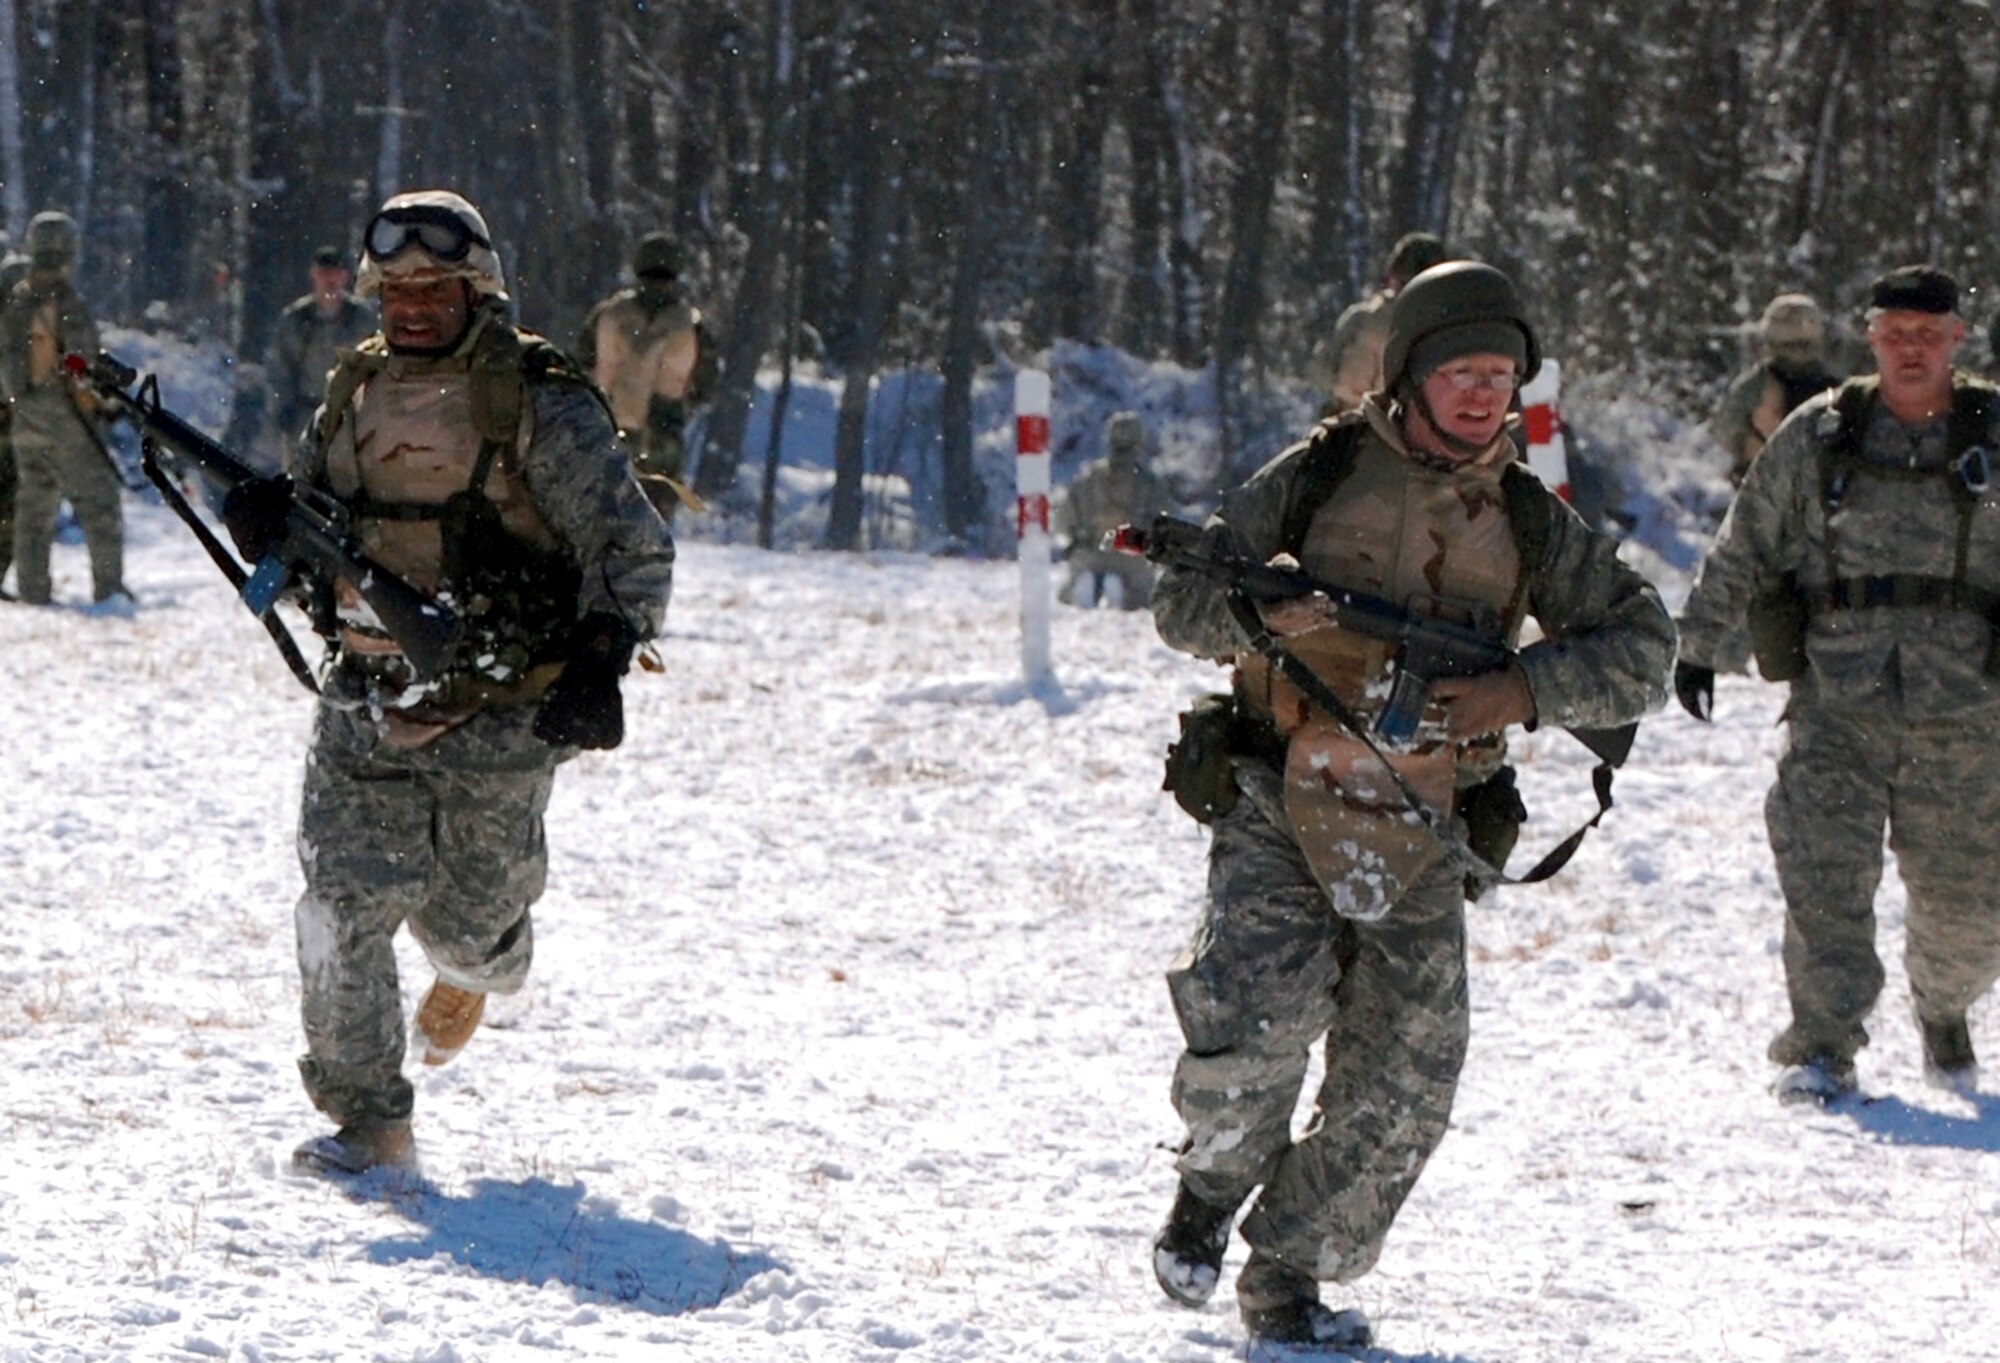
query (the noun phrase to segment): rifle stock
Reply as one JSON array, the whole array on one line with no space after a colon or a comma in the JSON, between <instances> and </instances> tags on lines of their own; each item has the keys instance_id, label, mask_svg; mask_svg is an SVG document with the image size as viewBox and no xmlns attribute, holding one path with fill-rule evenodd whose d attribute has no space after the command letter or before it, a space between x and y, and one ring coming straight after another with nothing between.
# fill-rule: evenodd
<instances>
[{"instance_id":1,"label":"rifle stock","mask_svg":"<svg viewBox=\"0 0 2000 1363\"><path fill-rule=\"evenodd\" d=\"M242 600L260 618L302 577L328 586L343 580L355 589L408 660L419 680L430 680L445 670L453 659L462 629L453 609L411 585L363 552L351 531L344 506L317 490L295 486L278 546L241 585ZM155 379L140 381L137 370L102 351L94 360L73 354L65 362L71 373L112 412L131 421L145 442L166 449L223 493L262 477L254 468L161 404Z\"/></svg>"}]
</instances>

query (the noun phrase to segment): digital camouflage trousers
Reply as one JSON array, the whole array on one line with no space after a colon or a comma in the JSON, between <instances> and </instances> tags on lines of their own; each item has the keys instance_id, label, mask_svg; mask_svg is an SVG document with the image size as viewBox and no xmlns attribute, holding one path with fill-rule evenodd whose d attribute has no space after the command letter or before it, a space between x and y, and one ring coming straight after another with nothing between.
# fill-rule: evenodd
<instances>
[{"instance_id":1,"label":"digital camouflage trousers","mask_svg":"<svg viewBox=\"0 0 2000 1363\"><path fill-rule=\"evenodd\" d=\"M1240 1229L1251 1246L1321 1280L1351 1280L1373 1267L1393 1220L1446 1129L1469 1034L1462 873L1439 866L1426 871L1383 918L1366 924L1336 917L1293 839L1254 798L1246 798L1213 825L1206 906L1193 940L1169 970L1168 982L1186 1042L1171 1093L1189 1134L1178 1167L1188 1188L1210 1203L1235 1206L1260 1184L1263 1191ZM1310 1046L1325 1037L1326 1071L1309 1128L1295 1141L1290 1124L1307 1072Z\"/></svg>"},{"instance_id":2,"label":"digital camouflage trousers","mask_svg":"<svg viewBox=\"0 0 2000 1363\"><path fill-rule=\"evenodd\" d=\"M1884 968L1877 950L1874 899L1882 877L1885 826L1908 896L1905 965L1917 1013L1927 1022L1955 1022L2000 976L2000 908L1994 897L2000 877L2000 750L1994 743L2000 712L1987 709L1943 719L1907 721L1876 711L1837 710L1796 692L1787 713L1789 735L1766 806L1768 834L1786 906L1783 954L1793 1022L1771 1045L1770 1058L1784 1065L1818 1057L1848 1060L1869 1040L1864 1023L1884 984Z\"/></svg>"},{"instance_id":3,"label":"digital camouflage trousers","mask_svg":"<svg viewBox=\"0 0 2000 1363\"><path fill-rule=\"evenodd\" d=\"M404 923L440 977L457 987L480 992L513 992L526 978L532 954L530 907L544 891L547 863L543 826L557 754L530 733L532 707L487 711L420 748L404 749L381 743L367 714L323 705L307 763L298 846L307 885L295 912L307 1054L299 1062L305 1085L315 1105L342 1124L409 1115L414 1091L401 1072L405 1048L404 1021L393 938Z\"/></svg>"}]
</instances>

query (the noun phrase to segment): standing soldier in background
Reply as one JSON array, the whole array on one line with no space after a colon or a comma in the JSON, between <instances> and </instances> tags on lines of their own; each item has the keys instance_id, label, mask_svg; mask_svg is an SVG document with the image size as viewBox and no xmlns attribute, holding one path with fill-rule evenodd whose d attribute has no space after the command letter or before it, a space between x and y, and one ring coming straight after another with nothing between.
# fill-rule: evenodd
<instances>
[{"instance_id":1,"label":"standing soldier in background","mask_svg":"<svg viewBox=\"0 0 2000 1363\"><path fill-rule=\"evenodd\" d=\"M289 303L276 320L264 362L268 415L259 450L260 460L271 470L287 467L306 422L320 402L339 349L351 347L375 330L371 310L349 291L351 274L342 251L331 245L315 249L309 268L310 292Z\"/></svg>"},{"instance_id":2,"label":"standing soldier in background","mask_svg":"<svg viewBox=\"0 0 2000 1363\"><path fill-rule=\"evenodd\" d=\"M473 1036L489 992L520 989L532 957L531 907L543 892L547 868L543 823L557 765L582 749L616 748L624 734L620 681L637 646L660 628L674 562L671 537L635 483L601 401L582 372L554 346L507 323L504 273L482 215L457 193L428 191L393 196L368 227L359 291L380 296L381 330L341 358L293 472L243 484L225 499L222 515L246 561L260 562L281 537L296 480L347 505L366 551L415 587L460 602L465 634L442 675L422 681L349 584L335 585L333 650L306 771L298 840L306 887L295 911L307 1051L299 1066L310 1098L339 1128L297 1148L296 1167L347 1172L414 1163L413 1086L402 1074L405 1043L393 937L404 922L438 973L414 1019L427 1064L445 1063Z\"/></svg>"},{"instance_id":3,"label":"standing soldier in background","mask_svg":"<svg viewBox=\"0 0 2000 1363\"><path fill-rule=\"evenodd\" d=\"M0 584L4 581L13 559L17 474L10 430L11 412L4 369L0 367ZM4 316L11 291L25 276L29 267L29 257L11 250L11 240L0 230L0 335L4 335ZM13 598L0 586L0 601Z\"/></svg>"},{"instance_id":4,"label":"standing soldier in background","mask_svg":"<svg viewBox=\"0 0 2000 1363\"><path fill-rule=\"evenodd\" d=\"M1885 981L1874 939L1885 827L1908 893L1906 967L1929 1081L1969 1094L1978 1077L1966 1012L2000 976L2000 920L1993 903L2000 862L1992 834L2000 821L2000 640L2000 504L1996 504L1993 451L2000 448L2000 390L1951 367L1965 333L1955 280L1937 269L1910 265L1872 283L1866 335L1879 371L1808 400L1782 423L1749 471L1698 574L1683 615L1675 693L1697 720L1711 719L1716 671L1741 669L1743 627L1764 678L1788 683L1787 740L1765 808L1769 840L1786 905L1783 956L1792 1021L1769 1046L1780 1101L1829 1103L1855 1089L1855 1053L1870 1040L1864 1025Z\"/></svg>"},{"instance_id":5,"label":"standing soldier in background","mask_svg":"<svg viewBox=\"0 0 2000 1363\"><path fill-rule=\"evenodd\" d=\"M607 397L644 489L662 516L670 520L678 505L692 496L685 484L685 429L695 409L710 398L717 372L717 353L699 310L684 299L678 281L683 262L678 242L668 233L655 231L639 240L632 262L635 284L600 301L587 317L578 342L578 357Z\"/></svg>"},{"instance_id":6,"label":"standing soldier in background","mask_svg":"<svg viewBox=\"0 0 2000 1363\"><path fill-rule=\"evenodd\" d=\"M1388 331L1390 303L1407 282L1423 271L1452 257L1442 240L1429 232L1413 231L1397 240L1386 263L1381 288L1342 311L1331 335L1315 346L1308 367L1310 381L1324 399L1323 414L1331 416L1359 408L1365 395L1382 389L1384 378L1381 364Z\"/></svg>"},{"instance_id":7,"label":"standing soldier in background","mask_svg":"<svg viewBox=\"0 0 2000 1363\"><path fill-rule=\"evenodd\" d=\"M1155 578L1154 566L1138 556L1103 547L1104 535L1128 523L1144 528L1173 505L1167 485L1148 467L1146 430L1140 417L1133 411L1120 411L1106 422L1107 455L1081 469L1056 508L1058 532L1066 539L1063 554L1070 575L1058 594L1063 602L1088 608L1101 603L1124 609L1138 609L1149 605Z\"/></svg>"},{"instance_id":8,"label":"standing soldier in background","mask_svg":"<svg viewBox=\"0 0 2000 1363\"><path fill-rule=\"evenodd\" d=\"M95 354L99 346L96 328L86 305L71 283L79 245L76 222L61 212L45 212L34 217L27 232L28 272L8 295L0 331L0 361L11 414L11 433L18 483L15 511L14 550L17 592L23 602L46 605L51 599L50 557L59 504L67 498L84 533L90 556L94 602L105 603L131 599L123 584L122 485L96 427L91 405L61 365L67 353Z\"/></svg>"},{"instance_id":9,"label":"standing soldier in background","mask_svg":"<svg viewBox=\"0 0 2000 1363\"><path fill-rule=\"evenodd\" d=\"M1747 470L1783 419L1809 398L1837 385L1841 380L1832 370L1828 354L1825 318L1818 304L1806 294L1779 294L1767 304L1756 331L1763 359L1734 378L1711 421L1711 432L1731 456L1730 482L1740 485Z\"/></svg>"},{"instance_id":10,"label":"standing soldier in background","mask_svg":"<svg viewBox=\"0 0 2000 1363\"><path fill-rule=\"evenodd\" d=\"M1320 1281L1350 1282L1371 1270L1397 1213L1445 1131L1470 1035L1465 949L1466 865L1418 818L1414 800L1457 822L1476 796L1467 779L1495 766L1497 741L1511 725L1615 726L1631 722L1665 698L1673 628L1655 590L1520 464L1506 425L1513 393L1539 370L1539 348L1510 279L1487 265L1460 261L1418 274L1392 304L1384 361L1389 383L1224 496L1204 535L1224 556L1261 565L1287 554L1315 579L1392 602L1415 619L1490 618L1509 661L1485 674L1433 683L1413 743L1386 755L1290 677L1274 650L1306 670L1366 728L1391 694L1391 648L1343 625L1319 593L1239 609L1226 582L1182 565L1167 569L1153 602L1160 635L1175 649L1235 664L1233 697L1204 745L1186 716L1184 748L1217 754L1199 773L1175 771L1176 796L1198 787L1213 829L1206 905L1192 942L1167 973L1185 1042L1171 1094L1187 1129L1173 1211L1155 1243L1155 1276L1174 1300L1198 1306L1214 1291L1238 1207L1263 1187L1240 1231L1252 1249L1235 1287L1244 1324L1253 1338L1350 1349L1368 1343L1366 1320L1319 1302ZM1295 1142L1291 1123L1314 1043L1325 1037L1326 1071L1311 1125ZM1531 616L1542 637L1522 648L1517 640Z\"/></svg>"}]
</instances>

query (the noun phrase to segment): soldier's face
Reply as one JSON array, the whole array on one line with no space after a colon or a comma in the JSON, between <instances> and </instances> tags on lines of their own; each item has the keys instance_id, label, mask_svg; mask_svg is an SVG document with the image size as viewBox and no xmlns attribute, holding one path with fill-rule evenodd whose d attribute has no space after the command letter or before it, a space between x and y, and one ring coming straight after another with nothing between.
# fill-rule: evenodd
<instances>
[{"instance_id":1,"label":"soldier's face","mask_svg":"<svg viewBox=\"0 0 2000 1363\"><path fill-rule=\"evenodd\" d=\"M1867 337L1877 362L1882 384L1893 392L1917 393L1949 385L1952 358L1965 336L1965 324L1955 316L1894 309L1877 314L1869 323Z\"/></svg>"},{"instance_id":2,"label":"soldier's face","mask_svg":"<svg viewBox=\"0 0 2000 1363\"><path fill-rule=\"evenodd\" d=\"M309 277L315 295L323 300L338 299L348 288L351 278L349 271L343 267L315 265L309 268Z\"/></svg>"},{"instance_id":3,"label":"soldier's face","mask_svg":"<svg viewBox=\"0 0 2000 1363\"><path fill-rule=\"evenodd\" d=\"M418 354L441 354L451 349L463 336L470 318L469 288L465 280L455 277L422 280L385 280L381 290L381 320L383 336L392 350Z\"/></svg>"},{"instance_id":4,"label":"soldier's face","mask_svg":"<svg viewBox=\"0 0 2000 1363\"><path fill-rule=\"evenodd\" d=\"M1455 359L1428 374L1420 386L1431 418L1441 432L1471 446L1487 447L1498 435L1505 421L1519 377L1513 360L1505 355L1485 352Z\"/></svg>"}]
</instances>

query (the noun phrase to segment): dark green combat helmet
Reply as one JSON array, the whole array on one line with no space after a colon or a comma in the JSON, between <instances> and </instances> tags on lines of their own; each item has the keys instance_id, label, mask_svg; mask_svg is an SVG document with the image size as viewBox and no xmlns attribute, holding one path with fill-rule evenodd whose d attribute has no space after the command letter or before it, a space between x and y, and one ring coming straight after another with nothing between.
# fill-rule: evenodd
<instances>
[{"instance_id":1,"label":"dark green combat helmet","mask_svg":"<svg viewBox=\"0 0 2000 1363\"><path fill-rule=\"evenodd\" d=\"M1406 382L1413 385L1446 361L1466 354L1489 352L1514 356L1524 384L1538 373L1541 359L1538 341L1527 319L1514 283L1502 271L1481 262L1453 261L1422 271L1397 294L1391 305L1383 371L1389 392L1397 392Z\"/></svg>"},{"instance_id":2,"label":"dark green combat helmet","mask_svg":"<svg viewBox=\"0 0 2000 1363\"><path fill-rule=\"evenodd\" d=\"M35 269L41 270L66 268L74 263L78 250L80 234L76 223L69 215L58 211L48 211L36 215L30 222L26 235L26 249Z\"/></svg>"},{"instance_id":3,"label":"dark green combat helmet","mask_svg":"<svg viewBox=\"0 0 2000 1363\"><path fill-rule=\"evenodd\" d=\"M641 280L656 279L673 280L680 274L684 257L675 236L663 231L645 234L637 243L632 260L633 274Z\"/></svg>"}]
</instances>

